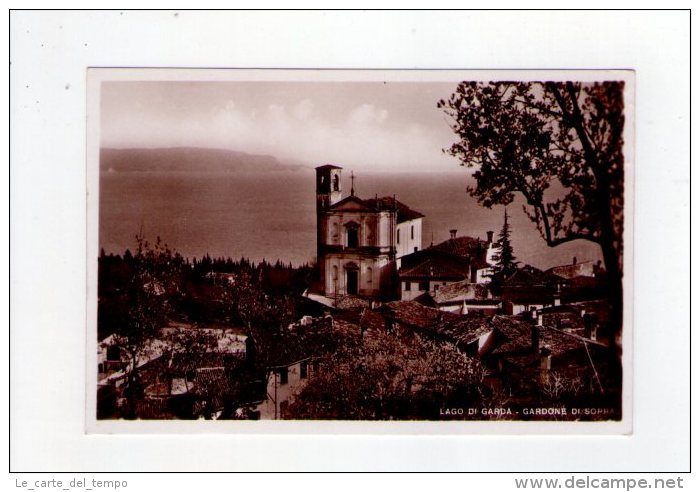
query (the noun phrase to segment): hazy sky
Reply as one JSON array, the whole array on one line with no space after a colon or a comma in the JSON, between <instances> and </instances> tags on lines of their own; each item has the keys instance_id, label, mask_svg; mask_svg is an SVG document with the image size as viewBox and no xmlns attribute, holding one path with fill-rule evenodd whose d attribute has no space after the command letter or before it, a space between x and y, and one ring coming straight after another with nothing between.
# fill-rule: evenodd
<instances>
[{"instance_id":1,"label":"hazy sky","mask_svg":"<svg viewBox=\"0 0 700 492\"><path fill-rule=\"evenodd\" d=\"M106 82L102 85L101 114L101 146L106 147L161 147L192 146L231 149L250 153L274 155L283 161L297 161L312 165L334 163L356 170L420 170L459 171L458 160L441 152L455 140L447 117L435 107L438 99L449 97L456 83L376 82Z\"/></svg>"}]
</instances>

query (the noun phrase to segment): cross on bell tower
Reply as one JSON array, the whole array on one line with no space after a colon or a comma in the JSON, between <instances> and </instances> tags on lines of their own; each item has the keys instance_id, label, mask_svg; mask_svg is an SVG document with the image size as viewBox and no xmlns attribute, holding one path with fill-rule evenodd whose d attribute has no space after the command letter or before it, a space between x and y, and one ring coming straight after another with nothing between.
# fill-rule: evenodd
<instances>
[{"instance_id":1,"label":"cross on bell tower","mask_svg":"<svg viewBox=\"0 0 700 492\"><path fill-rule=\"evenodd\" d=\"M354 196L355 192L354 191L354 182L355 176L354 178L354 173L355 172L351 171L351 188L350 192L351 196Z\"/></svg>"}]
</instances>

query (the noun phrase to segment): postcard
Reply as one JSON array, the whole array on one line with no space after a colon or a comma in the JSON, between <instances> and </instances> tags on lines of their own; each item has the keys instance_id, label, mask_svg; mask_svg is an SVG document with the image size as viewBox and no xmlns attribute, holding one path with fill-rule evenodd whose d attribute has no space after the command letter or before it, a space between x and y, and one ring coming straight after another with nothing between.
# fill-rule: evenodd
<instances>
[{"instance_id":1,"label":"postcard","mask_svg":"<svg viewBox=\"0 0 700 492\"><path fill-rule=\"evenodd\" d=\"M86 425L88 432L407 433L465 434L474 433L626 434L632 431L632 247L634 148L634 72L617 70L553 71L117 69L88 69L88 303Z\"/></svg>"}]
</instances>

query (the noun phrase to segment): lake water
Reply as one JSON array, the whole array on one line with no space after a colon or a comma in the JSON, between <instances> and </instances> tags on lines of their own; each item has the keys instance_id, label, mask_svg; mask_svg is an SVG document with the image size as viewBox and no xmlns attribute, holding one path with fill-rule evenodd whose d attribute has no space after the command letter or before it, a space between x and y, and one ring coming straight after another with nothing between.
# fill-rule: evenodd
<instances>
[{"instance_id":1,"label":"lake water","mask_svg":"<svg viewBox=\"0 0 700 492\"><path fill-rule=\"evenodd\" d=\"M246 257L256 261L263 259L301 264L311 261L315 254L315 184L313 170L242 174L182 173L103 173L100 179L99 243L107 253L122 253L128 248L135 249L135 236L141 228L149 241L159 236L170 246L185 257L217 256ZM356 195L366 198L396 194L398 199L426 216L423 220L423 247L448 239L450 229L458 229L458 234L484 238L487 230L499 231L503 222L503 207L485 209L465 193L466 177L458 174L363 174L356 178ZM578 241L551 248L547 247L534 226L522 211L522 201L508 207L512 228L512 241L518 260L542 268L569 263L574 255L579 261L600 259L599 247L586 241ZM344 175L343 190L350 190L349 177Z\"/></svg>"}]
</instances>

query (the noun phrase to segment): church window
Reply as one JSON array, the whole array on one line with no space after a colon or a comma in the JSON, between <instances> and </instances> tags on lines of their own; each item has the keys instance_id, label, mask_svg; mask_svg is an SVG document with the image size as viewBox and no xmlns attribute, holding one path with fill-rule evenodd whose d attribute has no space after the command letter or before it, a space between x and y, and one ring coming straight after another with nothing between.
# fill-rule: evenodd
<instances>
[{"instance_id":1,"label":"church window","mask_svg":"<svg viewBox=\"0 0 700 492\"><path fill-rule=\"evenodd\" d=\"M339 177L336 173L333 177L333 191L339 191Z\"/></svg>"},{"instance_id":2,"label":"church window","mask_svg":"<svg viewBox=\"0 0 700 492\"><path fill-rule=\"evenodd\" d=\"M347 247L352 248L358 247L359 244L358 229L354 227L350 228L350 226L347 230Z\"/></svg>"},{"instance_id":3,"label":"church window","mask_svg":"<svg viewBox=\"0 0 700 492\"><path fill-rule=\"evenodd\" d=\"M411 225L410 232L410 237L412 241L414 238L414 227L415 226Z\"/></svg>"},{"instance_id":4,"label":"church window","mask_svg":"<svg viewBox=\"0 0 700 492\"><path fill-rule=\"evenodd\" d=\"M397 244L400 244L400 229L397 229L397 237L396 235L397 239L396 240Z\"/></svg>"},{"instance_id":5,"label":"church window","mask_svg":"<svg viewBox=\"0 0 700 492\"><path fill-rule=\"evenodd\" d=\"M367 283L370 284L372 283L372 273L373 275L372 269L373 268L369 267L367 269Z\"/></svg>"},{"instance_id":6,"label":"church window","mask_svg":"<svg viewBox=\"0 0 700 492\"><path fill-rule=\"evenodd\" d=\"M419 290L424 291L428 291L429 289L429 281L420 281L419 284Z\"/></svg>"},{"instance_id":7,"label":"church window","mask_svg":"<svg viewBox=\"0 0 700 492\"><path fill-rule=\"evenodd\" d=\"M406 281L405 283L404 290L406 291L410 291L411 289L411 283L410 281Z\"/></svg>"}]
</instances>

